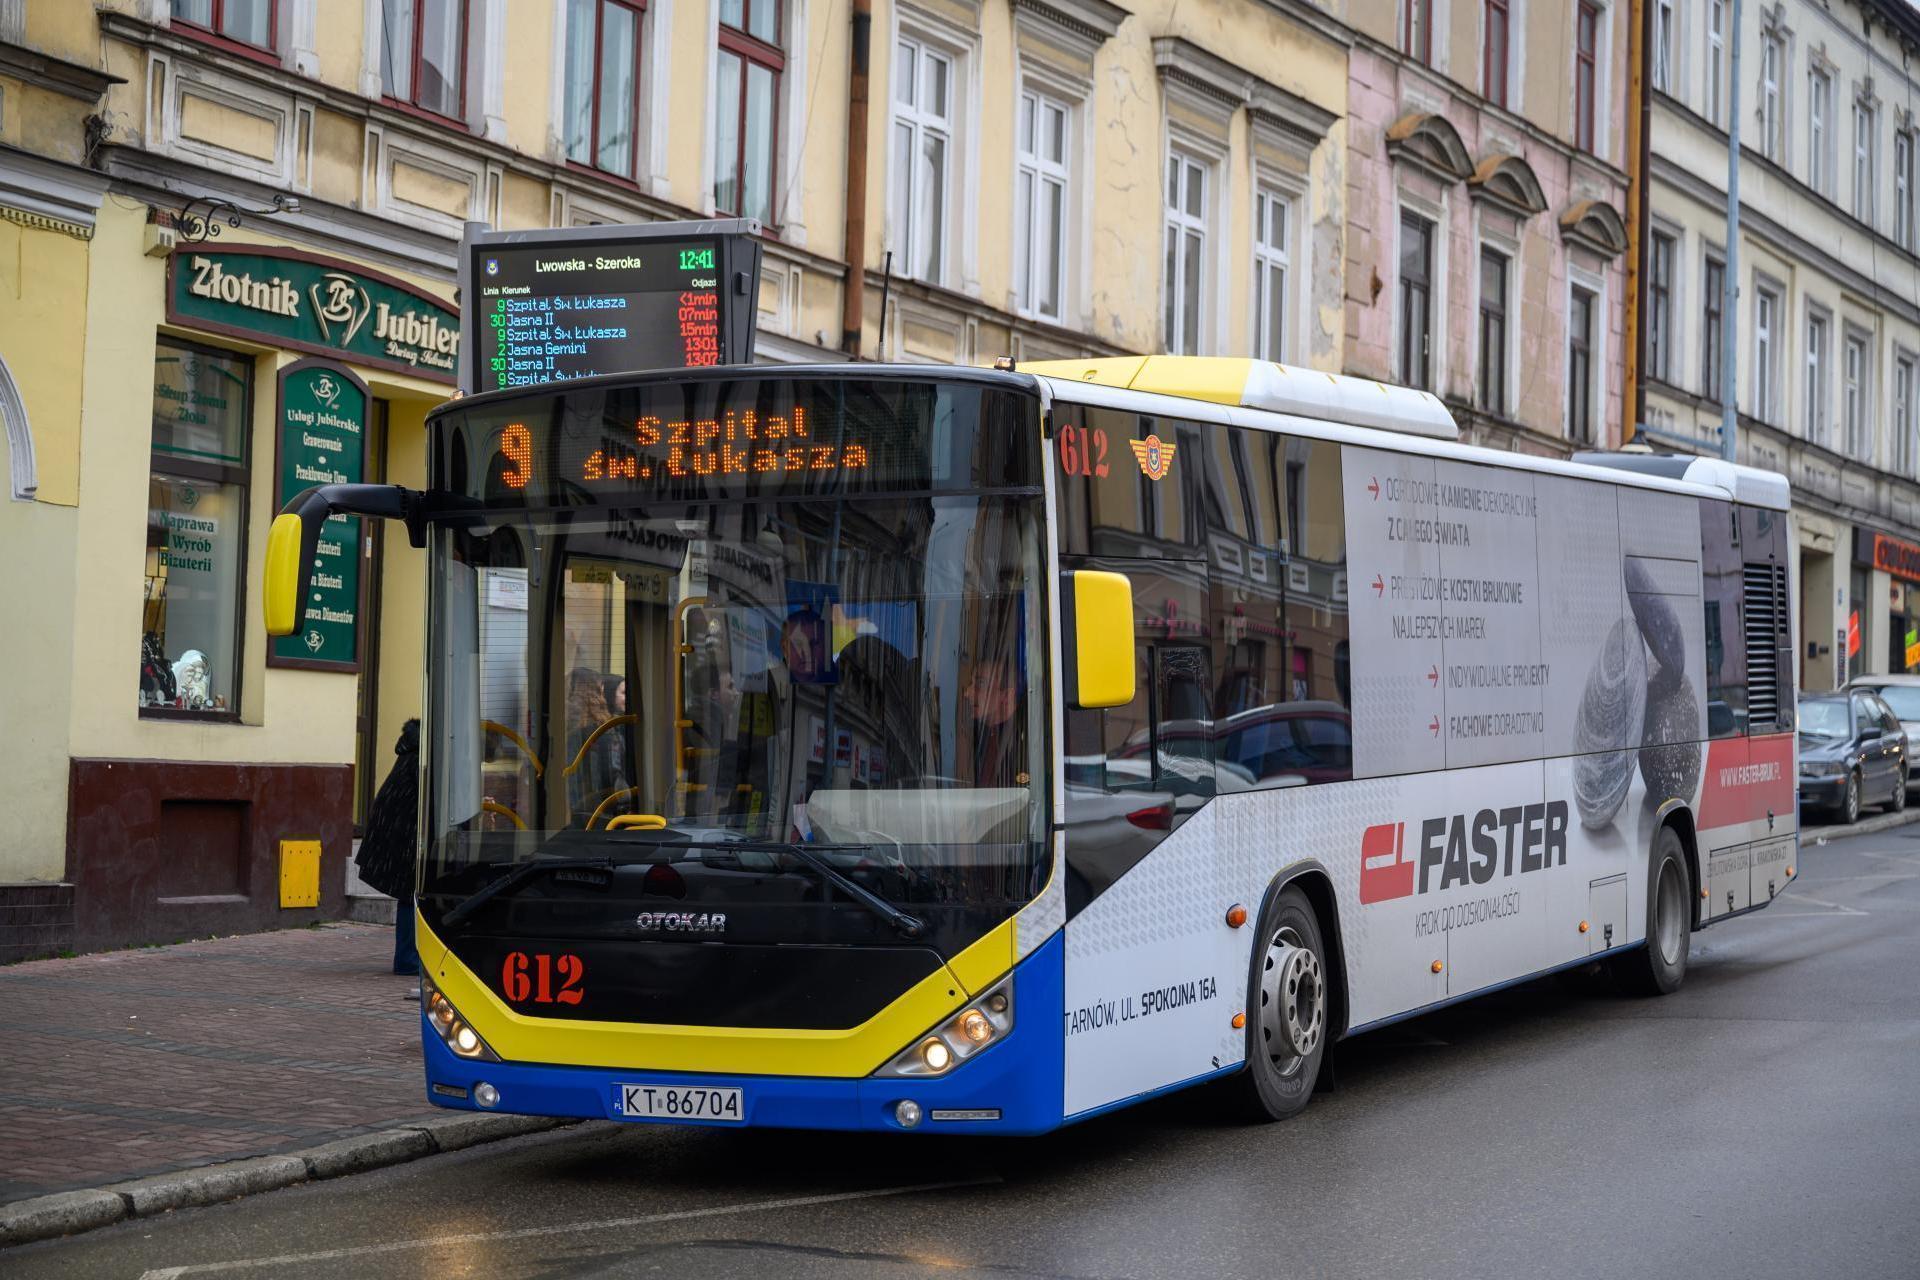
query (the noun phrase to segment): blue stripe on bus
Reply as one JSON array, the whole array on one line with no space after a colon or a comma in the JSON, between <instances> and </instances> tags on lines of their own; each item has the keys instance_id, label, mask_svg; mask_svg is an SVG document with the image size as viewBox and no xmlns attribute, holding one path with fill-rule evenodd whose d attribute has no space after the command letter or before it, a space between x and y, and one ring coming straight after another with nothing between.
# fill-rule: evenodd
<instances>
[{"instance_id":1,"label":"blue stripe on bus","mask_svg":"<svg viewBox=\"0 0 1920 1280\"><path fill-rule=\"evenodd\" d=\"M456 1056L421 1018L428 1101L447 1109L482 1110L469 1098L473 1085L485 1081L500 1091L498 1111L559 1117L625 1120L614 1108L619 1085L741 1087L747 1127L903 1131L892 1114L898 1101L917 1101L926 1117L914 1132L1038 1134L1061 1125L1065 1046L1060 1020L1064 1004L1064 933L1058 932L1015 967L1014 1029L1002 1040L938 1079L749 1076L470 1061ZM930 1114L935 1110L999 1110L999 1121L935 1121ZM741 1127L731 1121L656 1119L644 1123ZM437 1092L436 1086L465 1092L465 1097Z\"/></svg>"}]
</instances>

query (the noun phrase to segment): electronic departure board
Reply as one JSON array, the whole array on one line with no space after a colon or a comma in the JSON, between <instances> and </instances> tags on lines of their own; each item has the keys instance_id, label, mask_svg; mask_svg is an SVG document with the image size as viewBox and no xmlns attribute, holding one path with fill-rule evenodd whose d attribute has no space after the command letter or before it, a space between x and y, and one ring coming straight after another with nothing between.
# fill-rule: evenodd
<instances>
[{"instance_id":1,"label":"electronic departure board","mask_svg":"<svg viewBox=\"0 0 1920 1280\"><path fill-rule=\"evenodd\" d=\"M462 311L466 334L462 388L483 392L568 381L600 375L750 362L759 264L758 224L748 219L500 233L470 229L464 245Z\"/></svg>"}]
</instances>

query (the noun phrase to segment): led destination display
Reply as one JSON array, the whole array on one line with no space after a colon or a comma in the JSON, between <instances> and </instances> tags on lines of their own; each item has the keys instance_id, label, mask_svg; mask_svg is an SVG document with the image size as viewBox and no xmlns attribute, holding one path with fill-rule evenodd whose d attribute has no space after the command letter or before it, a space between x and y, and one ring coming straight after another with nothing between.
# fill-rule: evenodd
<instances>
[{"instance_id":1,"label":"led destination display","mask_svg":"<svg viewBox=\"0 0 1920 1280\"><path fill-rule=\"evenodd\" d=\"M722 248L717 237L616 243L481 244L475 247L472 278L475 297L476 390L488 391L609 374L665 368L713 366L739 357L728 349Z\"/></svg>"}]
</instances>

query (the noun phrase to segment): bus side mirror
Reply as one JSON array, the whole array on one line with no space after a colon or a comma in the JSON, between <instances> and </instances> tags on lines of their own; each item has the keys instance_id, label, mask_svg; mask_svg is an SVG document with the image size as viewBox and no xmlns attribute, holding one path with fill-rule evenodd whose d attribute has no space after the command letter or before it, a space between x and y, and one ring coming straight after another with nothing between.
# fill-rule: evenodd
<instances>
[{"instance_id":1,"label":"bus side mirror","mask_svg":"<svg viewBox=\"0 0 1920 1280\"><path fill-rule=\"evenodd\" d=\"M263 588L264 625L269 636L291 635L298 625L301 615L300 603L305 594L306 575L301 569L313 559L311 551L303 547L305 523L300 514L289 512L276 516L270 529L267 544Z\"/></svg>"},{"instance_id":2,"label":"bus side mirror","mask_svg":"<svg viewBox=\"0 0 1920 1280\"><path fill-rule=\"evenodd\" d=\"M1069 668L1065 692L1067 705L1085 709L1111 708L1131 704L1136 693L1133 602L1130 580L1123 574L1102 571L1081 570L1064 573L1062 590L1063 650Z\"/></svg>"}]
</instances>

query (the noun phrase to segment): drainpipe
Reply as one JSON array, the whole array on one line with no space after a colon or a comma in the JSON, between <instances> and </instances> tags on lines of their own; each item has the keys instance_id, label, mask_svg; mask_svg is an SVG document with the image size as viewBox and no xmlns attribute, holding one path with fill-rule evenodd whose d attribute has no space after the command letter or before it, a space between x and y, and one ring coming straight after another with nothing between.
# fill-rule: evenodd
<instances>
[{"instance_id":1,"label":"drainpipe","mask_svg":"<svg viewBox=\"0 0 1920 1280\"><path fill-rule=\"evenodd\" d=\"M1625 327L1623 405L1627 418L1621 443L1632 443L1646 423L1645 377L1648 352L1646 314L1647 273L1650 237L1650 202L1648 195L1651 97L1652 5L1646 0L1632 0L1630 11L1627 142L1629 179L1627 193L1627 299L1624 318Z\"/></svg>"},{"instance_id":2,"label":"drainpipe","mask_svg":"<svg viewBox=\"0 0 1920 1280\"><path fill-rule=\"evenodd\" d=\"M1722 423L1722 457L1728 461L1738 461L1738 422L1736 396L1738 265L1740 222L1739 192L1741 132L1740 103L1741 0L1732 0L1729 34L1728 135L1725 269L1723 274L1721 375Z\"/></svg>"},{"instance_id":3,"label":"drainpipe","mask_svg":"<svg viewBox=\"0 0 1920 1280\"><path fill-rule=\"evenodd\" d=\"M860 359L863 338L868 156L868 118L872 0L852 0L851 33L851 72L849 81L844 246L846 273L843 295L843 325L842 348L851 358Z\"/></svg>"}]
</instances>

